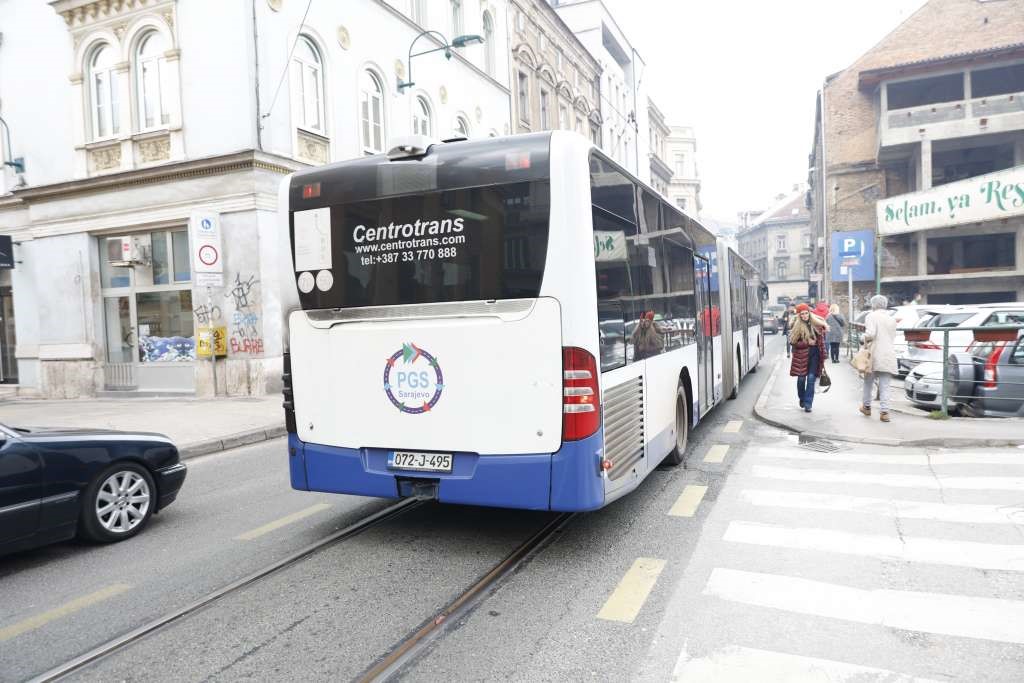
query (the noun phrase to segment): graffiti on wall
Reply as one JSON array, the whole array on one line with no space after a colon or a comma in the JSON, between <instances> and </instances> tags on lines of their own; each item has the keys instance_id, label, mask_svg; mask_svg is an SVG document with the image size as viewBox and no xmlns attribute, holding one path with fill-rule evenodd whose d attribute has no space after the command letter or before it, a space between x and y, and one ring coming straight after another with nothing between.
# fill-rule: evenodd
<instances>
[{"instance_id":1,"label":"graffiti on wall","mask_svg":"<svg viewBox=\"0 0 1024 683\"><path fill-rule=\"evenodd\" d=\"M264 347L258 310L258 281L254 274L245 279L241 273L236 273L233 284L223 297L234 304L234 310L231 316L230 336L228 342L231 354L264 354Z\"/></svg>"}]
</instances>

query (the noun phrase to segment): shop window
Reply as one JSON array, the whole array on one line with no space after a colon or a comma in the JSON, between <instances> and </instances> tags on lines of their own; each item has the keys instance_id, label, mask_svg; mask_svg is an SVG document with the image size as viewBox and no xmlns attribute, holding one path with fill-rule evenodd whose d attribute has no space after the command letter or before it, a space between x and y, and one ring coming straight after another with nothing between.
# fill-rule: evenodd
<instances>
[{"instance_id":1,"label":"shop window","mask_svg":"<svg viewBox=\"0 0 1024 683\"><path fill-rule=\"evenodd\" d=\"M174 362L196 360L191 290L186 290L137 293L136 298L138 325L138 341L139 361L144 362Z\"/></svg>"},{"instance_id":2,"label":"shop window","mask_svg":"<svg viewBox=\"0 0 1024 683\"><path fill-rule=\"evenodd\" d=\"M982 272L993 270L1012 270L1015 266L1015 235L1011 233L993 234L927 239L927 263L928 274L952 274Z\"/></svg>"}]
</instances>

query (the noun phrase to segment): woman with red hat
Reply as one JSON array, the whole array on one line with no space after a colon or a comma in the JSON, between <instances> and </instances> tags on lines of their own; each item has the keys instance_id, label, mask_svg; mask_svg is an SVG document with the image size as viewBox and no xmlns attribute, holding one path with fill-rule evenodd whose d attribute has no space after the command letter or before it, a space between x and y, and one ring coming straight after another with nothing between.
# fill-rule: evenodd
<instances>
[{"instance_id":1,"label":"woman with red hat","mask_svg":"<svg viewBox=\"0 0 1024 683\"><path fill-rule=\"evenodd\" d=\"M812 406L816 379L823 374L826 354L825 347L825 337L827 326L825 320L811 312L810 307L803 303L796 306L797 315L791 326L789 338L792 348L792 357L790 375L797 377L797 389L800 406L809 414L812 410Z\"/></svg>"}]
</instances>

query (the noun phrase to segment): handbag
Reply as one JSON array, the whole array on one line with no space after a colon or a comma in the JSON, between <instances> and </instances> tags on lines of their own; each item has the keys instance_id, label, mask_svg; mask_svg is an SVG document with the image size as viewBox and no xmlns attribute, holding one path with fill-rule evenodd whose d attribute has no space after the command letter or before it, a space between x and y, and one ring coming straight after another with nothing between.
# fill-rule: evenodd
<instances>
[{"instance_id":1,"label":"handbag","mask_svg":"<svg viewBox=\"0 0 1024 683\"><path fill-rule=\"evenodd\" d=\"M827 390L832 384L831 380L827 372L823 370L823 371L819 379L819 385Z\"/></svg>"},{"instance_id":2,"label":"handbag","mask_svg":"<svg viewBox=\"0 0 1024 683\"><path fill-rule=\"evenodd\" d=\"M864 345L851 359L851 364L859 373L866 373L871 371L871 355L870 348Z\"/></svg>"}]
</instances>

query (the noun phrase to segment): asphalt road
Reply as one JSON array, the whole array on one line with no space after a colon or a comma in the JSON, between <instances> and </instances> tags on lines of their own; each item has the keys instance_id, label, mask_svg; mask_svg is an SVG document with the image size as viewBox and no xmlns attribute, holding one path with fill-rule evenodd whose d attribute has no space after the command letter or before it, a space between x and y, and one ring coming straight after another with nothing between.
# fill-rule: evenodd
<instances>
[{"instance_id":1,"label":"asphalt road","mask_svg":"<svg viewBox=\"0 0 1024 683\"><path fill-rule=\"evenodd\" d=\"M1024 680L1024 460L1019 451L910 451L844 444L837 452L819 452L752 418L752 408L782 341L771 337L761 371L744 379L738 399L718 406L692 435L686 467L658 469L636 492L602 510L576 516L553 543L487 595L463 621L453 622L403 674L405 680L915 680ZM547 514L426 504L261 581L79 673L75 680L351 680L405 638L547 520ZM194 461L183 495L146 533L128 543L104 547L68 544L0 560L0 631L44 613L56 617L0 644L0 680L21 680L343 527L389 502L292 492L288 487L282 441L276 441ZM120 583L122 592L65 614L59 608Z\"/></svg>"}]
</instances>

